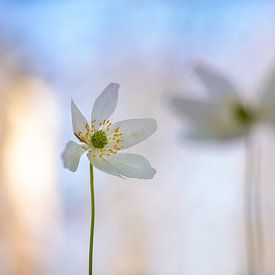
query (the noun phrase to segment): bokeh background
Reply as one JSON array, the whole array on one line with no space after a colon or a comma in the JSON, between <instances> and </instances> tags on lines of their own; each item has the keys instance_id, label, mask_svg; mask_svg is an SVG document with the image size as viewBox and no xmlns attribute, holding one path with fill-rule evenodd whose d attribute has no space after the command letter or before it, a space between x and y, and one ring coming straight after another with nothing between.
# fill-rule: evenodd
<instances>
[{"instance_id":1,"label":"bokeh background","mask_svg":"<svg viewBox=\"0 0 275 275\"><path fill-rule=\"evenodd\" d=\"M0 275L87 275L90 212L89 165L84 157L76 174L64 169L60 155L67 141L73 139L69 101L72 97L88 118L95 98L109 82L118 82L121 86L118 108L112 117L113 121L129 118L152 117L157 119L159 128L157 133L129 151L144 155L158 171L153 180L147 181L129 179L125 180L95 171L97 205L95 251L95 275L221 275L244 274L245 260L243 209L243 186L244 154L242 141L226 145L200 144L181 139L182 123L170 110L166 102L169 95L185 91L187 87L197 87L197 81L189 70L190 64L195 60L206 62L228 74L240 87L244 97L256 97L259 84L275 61L275 1L254 0L236 1L187 0L179 1L146 1L30 0L1 0L0 5L0 177ZM255 142L261 153L261 190L263 201L264 236L265 246L264 255L265 275L275 275L274 249L275 245L275 209L274 134L271 129L261 128ZM195 88L194 96L201 96L204 92Z\"/></svg>"}]
</instances>

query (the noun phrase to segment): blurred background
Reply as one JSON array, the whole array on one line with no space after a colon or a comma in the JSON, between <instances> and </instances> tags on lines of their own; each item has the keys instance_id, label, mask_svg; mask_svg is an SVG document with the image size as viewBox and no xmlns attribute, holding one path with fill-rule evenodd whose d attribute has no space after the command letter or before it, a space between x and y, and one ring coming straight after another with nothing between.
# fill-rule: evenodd
<instances>
[{"instance_id":1,"label":"blurred background","mask_svg":"<svg viewBox=\"0 0 275 275\"><path fill-rule=\"evenodd\" d=\"M74 173L64 169L60 156L67 141L74 138L71 124L70 103L71 97L88 118L95 98L109 82L118 82L121 86L118 107L111 121L152 116L158 120L159 131L145 142L128 151L144 155L158 171L153 180L147 181L129 179L125 180L95 171L96 196L95 275L221 275L244 274L245 260L243 209L243 189L244 151L242 141L226 145L200 144L181 139L182 124L167 107L165 95L182 92L188 86L197 84L188 68L191 60L201 60L230 75L239 85L245 96L256 96L258 85L275 61L275 1L254 0L238 1L191 0L177 1L133 1L43 0L1 0L0 5L0 194L0 275L83 275L88 273L88 252L90 213L89 164L86 158L82 158L78 171ZM275 175L273 166L275 153L273 130L263 128L256 142L261 149L261 189L263 200L264 255L265 275L275 275L274 249L275 245Z\"/></svg>"}]
</instances>

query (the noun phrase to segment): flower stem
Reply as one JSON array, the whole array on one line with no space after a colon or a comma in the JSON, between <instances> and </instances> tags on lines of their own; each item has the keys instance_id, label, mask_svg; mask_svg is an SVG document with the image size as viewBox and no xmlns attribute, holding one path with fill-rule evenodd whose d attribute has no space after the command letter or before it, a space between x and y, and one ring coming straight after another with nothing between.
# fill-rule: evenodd
<instances>
[{"instance_id":1,"label":"flower stem","mask_svg":"<svg viewBox=\"0 0 275 275\"><path fill-rule=\"evenodd\" d=\"M262 229L261 214L261 198L259 182L259 170L256 151L253 150L252 143L250 137L246 137L245 143L246 147L246 167L244 192L245 214L246 241L247 251L247 274L252 275L257 275L261 274L262 270L263 244Z\"/></svg>"},{"instance_id":2,"label":"flower stem","mask_svg":"<svg viewBox=\"0 0 275 275\"><path fill-rule=\"evenodd\" d=\"M90 238L89 257L89 275L92 275L93 273L93 253L94 235L95 217L95 201L94 182L94 178L93 167L91 163L90 165L90 183L91 201L91 219L90 234Z\"/></svg>"},{"instance_id":3,"label":"flower stem","mask_svg":"<svg viewBox=\"0 0 275 275\"><path fill-rule=\"evenodd\" d=\"M264 237L263 233L262 206L262 195L260 181L261 183L260 176L260 150L259 147L256 153L255 170L255 190L254 194L255 198L255 227L257 244L257 248L258 268L259 274L262 275L264 271Z\"/></svg>"}]
</instances>

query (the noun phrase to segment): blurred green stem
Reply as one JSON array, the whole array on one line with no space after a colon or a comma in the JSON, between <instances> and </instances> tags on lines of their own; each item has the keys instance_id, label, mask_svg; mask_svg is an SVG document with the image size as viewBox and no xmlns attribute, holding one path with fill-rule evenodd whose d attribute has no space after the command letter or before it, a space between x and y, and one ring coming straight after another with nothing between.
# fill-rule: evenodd
<instances>
[{"instance_id":1,"label":"blurred green stem","mask_svg":"<svg viewBox=\"0 0 275 275\"><path fill-rule=\"evenodd\" d=\"M262 231L261 210L261 195L259 175L259 164L257 160L259 156L256 151L253 147L252 137L246 137L245 143L246 147L246 153L245 182L244 191L245 213L245 218L247 257L247 271L249 275L261 275L262 273L263 241Z\"/></svg>"},{"instance_id":2,"label":"blurred green stem","mask_svg":"<svg viewBox=\"0 0 275 275\"><path fill-rule=\"evenodd\" d=\"M93 167L91 163L90 165L90 183L91 201L91 219L90 234L90 238L89 257L89 275L92 275L93 273L93 253L94 235L95 217L95 202L94 183L94 178Z\"/></svg>"},{"instance_id":3,"label":"blurred green stem","mask_svg":"<svg viewBox=\"0 0 275 275\"><path fill-rule=\"evenodd\" d=\"M260 148L257 148L255 158L255 187L254 185L255 190L254 194L255 200L254 198L255 204L255 226L257 245L257 251L258 267L258 271L259 275L263 275L265 271L264 270L264 239L263 230L262 209L262 197L260 173L261 168L260 163Z\"/></svg>"}]
</instances>

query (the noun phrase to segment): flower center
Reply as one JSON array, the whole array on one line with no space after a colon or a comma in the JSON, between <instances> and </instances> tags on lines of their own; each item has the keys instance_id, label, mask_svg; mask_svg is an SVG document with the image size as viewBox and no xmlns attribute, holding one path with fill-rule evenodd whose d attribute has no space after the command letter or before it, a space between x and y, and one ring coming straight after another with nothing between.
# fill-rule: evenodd
<instances>
[{"instance_id":1,"label":"flower center","mask_svg":"<svg viewBox=\"0 0 275 275\"><path fill-rule=\"evenodd\" d=\"M106 134L103 130L96 130L92 136L91 139L91 141L94 147L102 149L103 148L107 145L108 141Z\"/></svg>"},{"instance_id":2,"label":"flower center","mask_svg":"<svg viewBox=\"0 0 275 275\"><path fill-rule=\"evenodd\" d=\"M248 125L252 123L254 119L254 115L252 111L252 110L249 109L244 107L244 106L240 104L236 106L235 106L234 110L234 114L238 121L244 124Z\"/></svg>"}]
</instances>

